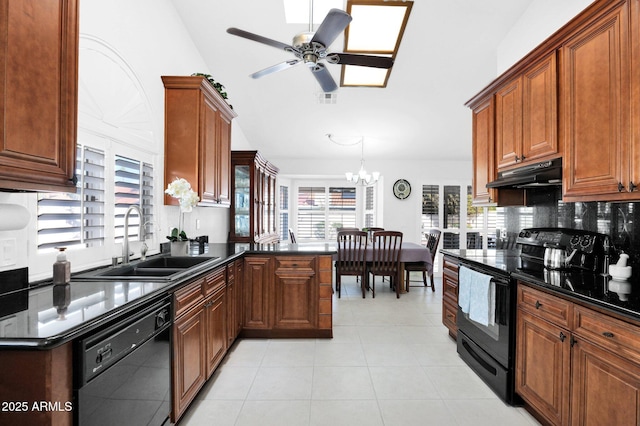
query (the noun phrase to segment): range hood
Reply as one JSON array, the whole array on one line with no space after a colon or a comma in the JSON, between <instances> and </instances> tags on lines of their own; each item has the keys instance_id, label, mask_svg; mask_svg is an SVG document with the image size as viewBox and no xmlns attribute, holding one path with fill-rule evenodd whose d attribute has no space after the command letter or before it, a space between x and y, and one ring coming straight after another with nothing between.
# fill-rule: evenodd
<instances>
[{"instance_id":1,"label":"range hood","mask_svg":"<svg viewBox=\"0 0 640 426\"><path fill-rule=\"evenodd\" d=\"M559 158L551 160L545 161L528 165L498 173L498 178L485 186L488 188L533 188L547 186L560 186L562 183L562 159Z\"/></svg>"}]
</instances>

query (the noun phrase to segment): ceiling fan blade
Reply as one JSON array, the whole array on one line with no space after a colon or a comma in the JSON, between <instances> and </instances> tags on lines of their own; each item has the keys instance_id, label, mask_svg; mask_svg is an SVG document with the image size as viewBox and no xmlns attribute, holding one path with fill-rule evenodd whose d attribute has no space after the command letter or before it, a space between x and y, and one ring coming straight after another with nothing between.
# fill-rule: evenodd
<instances>
[{"instance_id":1,"label":"ceiling fan blade","mask_svg":"<svg viewBox=\"0 0 640 426\"><path fill-rule=\"evenodd\" d=\"M311 41L312 42L316 42L321 44L327 49L344 30L352 20L351 16L342 10L334 8L330 10L325 18L316 31Z\"/></svg>"},{"instance_id":2,"label":"ceiling fan blade","mask_svg":"<svg viewBox=\"0 0 640 426\"><path fill-rule=\"evenodd\" d=\"M320 85L322 89L325 93L334 91L338 88L333 78L330 73L322 63L317 63L314 68L310 68L313 74Z\"/></svg>"},{"instance_id":3,"label":"ceiling fan blade","mask_svg":"<svg viewBox=\"0 0 640 426\"><path fill-rule=\"evenodd\" d=\"M331 53L327 59L329 62L343 65L350 65L371 67L388 69L392 67L394 63L394 59L390 57L359 54L337 53Z\"/></svg>"},{"instance_id":4,"label":"ceiling fan blade","mask_svg":"<svg viewBox=\"0 0 640 426\"><path fill-rule=\"evenodd\" d=\"M297 50L291 46L284 43L255 34L236 28L232 27L227 29L227 33L248 39L254 41L268 45L282 50Z\"/></svg>"},{"instance_id":5,"label":"ceiling fan blade","mask_svg":"<svg viewBox=\"0 0 640 426\"><path fill-rule=\"evenodd\" d=\"M287 69L301 63L301 60L295 59L280 63L251 74L250 77L256 79L264 76L270 74Z\"/></svg>"}]
</instances>

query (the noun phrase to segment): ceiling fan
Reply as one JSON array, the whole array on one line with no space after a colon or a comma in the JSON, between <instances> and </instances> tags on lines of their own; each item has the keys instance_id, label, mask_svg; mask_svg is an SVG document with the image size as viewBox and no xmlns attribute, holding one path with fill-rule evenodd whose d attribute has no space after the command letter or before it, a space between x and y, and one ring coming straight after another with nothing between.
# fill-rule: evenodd
<instances>
[{"instance_id":1,"label":"ceiling fan","mask_svg":"<svg viewBox=\"0 0 640 426\"><path fill-rule=\"evenodd\" d=\"M339 9L331 9L315 32L313 32L313 5L311 0L309 31L296 34L291 45L287 44L233 27L227 29L228 33L293 53L295 58L272 66L249 75L255 79L304 63L309 68L324 92L332 92L338 88L334 80L322 61L335 64L363 66L388 69L392 67L394 59L390 57L359 54L339 53L327 52L327 49L351 22L352 18L349 14Z\"/></svg>"}]
</instances>

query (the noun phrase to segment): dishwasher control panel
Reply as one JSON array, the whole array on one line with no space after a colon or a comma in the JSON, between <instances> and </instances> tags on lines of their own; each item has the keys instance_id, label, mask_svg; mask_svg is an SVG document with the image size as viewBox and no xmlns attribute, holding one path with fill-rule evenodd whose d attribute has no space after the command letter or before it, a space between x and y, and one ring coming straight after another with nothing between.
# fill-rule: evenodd
<instances>
[{"instance_id":1,"label":"dishwasher control panel","mask_svg":"<svg viewBox=\"0 0 640 426\"><path fill-rule=\"evenodd\" d=\"M82 367L81 372L81 383L87 383L117 361L125 357L137 347L141 345L153 336L169 326L170 306L168 302L163 302L151 306L138 313L115 324L102 331L79 342Z\"/></svg>"}]
</instances>

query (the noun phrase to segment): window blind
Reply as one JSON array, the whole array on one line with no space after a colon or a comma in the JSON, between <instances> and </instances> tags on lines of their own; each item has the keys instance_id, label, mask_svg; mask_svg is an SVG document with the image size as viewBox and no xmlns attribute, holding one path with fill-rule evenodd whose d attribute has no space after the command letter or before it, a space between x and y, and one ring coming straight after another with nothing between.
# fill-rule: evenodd
<instances>
[{"instance_id":1,"label":"window blind","mask_svg":"<svg viewBox=\"0 0 640 426\"><path fill-rule=\"evenodd\" d=\"M104 245L105 182L105 170L104 166L105 158L103 151L77 144L76 162L77 193L38 193L37 210L37 242L38 250L49 250L57 246L72 247L95 247Z\"/></svg>"},{"instance_id":2,"label":"window blind","mask_svg":"<svg viewBox=\"0 0 640 426\"><path fill-rule=\"evenodd\" d=\"M124 225L126 211L133 205L139 205L143 212L144 218L140 218L135 210L129 214L128 235L130 239L139 238L139 223L147 224L146 229L151 233L152 229L150 225L153 219L153 166L137 160L116 155L115 160L114 189L115 197L114 201L115 227L114 235L116 243L122 243L124 239Z\"/></svg>"}]
</instances>

